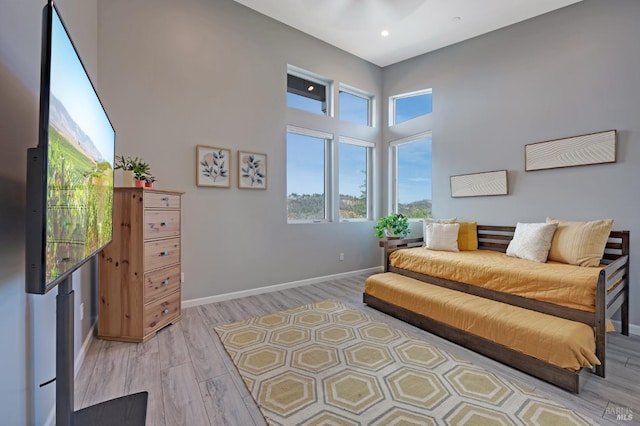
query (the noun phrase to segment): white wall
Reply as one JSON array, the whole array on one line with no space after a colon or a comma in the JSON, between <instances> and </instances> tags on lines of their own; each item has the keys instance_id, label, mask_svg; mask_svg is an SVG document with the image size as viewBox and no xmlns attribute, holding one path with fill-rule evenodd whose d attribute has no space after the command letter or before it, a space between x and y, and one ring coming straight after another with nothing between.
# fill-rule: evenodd
<instances>
[{"instance_id":1,"label":"white wall","mask_svg":"<svg viewBox=\"0 0 640 426\"><path fill-rule=\"evenodd\" d=\"M4 425L44 424L54 405L55 384L40 388L39 384L55 377L55 290L44 296L28 296L24 290L24 228L26 181L26 149L37 145L38 105L40 70L42 8L45 2L33 0L2 0L0 7L0 87L0 127L2 131L0 165L0 192L4 200L0 203L0 311L4 314L0 328L0 338L4 348L0 353L0 422ZM92 77L97 79L97 1L59 0L57 4ZM85 267L74 275L74 289L76 293L76 355L91 326L91 292L90 267ZM85 302L85 321L79 321L79 304Z\"/></svg>"},{"instance_id":2,"label":"white wall","mask_svg":"<svg viewBox=\"0 0 640 426\"><path fill-rule=\"evenodd\" d=\"M150 163L159 187L185 191L183 218L183 267L186 281L183 287L183 300L187 300L373 267L380 265L380 253L371 222L286 225L286 124L304 125L313 122L311 113L286 110L286 68L289 63L379 96L382 76L380 68L263 16L230 0L141 1L115 0L99 2L99 59L100 84L105 94L104 102L117 131L117 154L142 157ZM231 189L195 187L195 148L197 143L233 149ZM262 191L237 189L237 149L258 151L268 155L268 190ZM320 130L380 142L380 131L321 118ZM346 261L339 261L339 252L345 253Z\"/></svg>"},{"instance_id":3,"label":"white wall","mask_svg":"<svg viewBox=\"0 0 640 426\"><path fill-rule=\"evenodd\" d=\"M640 300L640 253L636 243L640 235L638 184L640 180L640 62L637 43L640 38L640 3L636 0L586 0L569 7L385 68L383 75L383 97L429 87L433 88L433 114L408 126L433 128L433 210L436 217L456 216L463 220L475 220L483 224L511 224L544 220L548 216L572 220L615 219L614 228L631 230L631 323L640 326L640 311L635 308ZM524 172L524 144L601 131L618 129L617 163L531 172ZM510 195L494 197L450 198L449 176L507 168ZM383 139L388 142L396 137L396 131L384 131Z\"/></svg>"}]
</instances>

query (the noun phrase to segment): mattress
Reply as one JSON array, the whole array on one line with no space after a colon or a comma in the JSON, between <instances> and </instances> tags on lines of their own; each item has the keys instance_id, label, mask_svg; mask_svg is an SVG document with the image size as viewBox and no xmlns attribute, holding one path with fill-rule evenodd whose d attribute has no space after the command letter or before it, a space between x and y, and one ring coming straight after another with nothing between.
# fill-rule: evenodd
<instances>
[{"instance_id":1,"label":"mattress","mask_svg":"<svg viewBox=\"0 0 640 426\"><path fill-rule=\"evenodd\" d=\"M388 257L391 266L423 274L473 285L590 312L595 312L595 298L597 282L601 267L583 267L550 261L542 263L507 256L503 253L490 250L463 251L459 252L433 251L419 247L397 250Z\"/></svg>"},{"instance_id":2,"label":"mattress","mask_svg":"<svg viewBox=\"0 0 640 426\"><path fill-rule=\"evenodd\" d=\"M591 368L601 363L595 355L595 338L593 329L585 324L556 317L430 284L393 273L384 273L371 276L366 280L365 293L372 296L408 310L502 345L559 367L576 371L583 367Z\"/></svg>"}]
</instances>

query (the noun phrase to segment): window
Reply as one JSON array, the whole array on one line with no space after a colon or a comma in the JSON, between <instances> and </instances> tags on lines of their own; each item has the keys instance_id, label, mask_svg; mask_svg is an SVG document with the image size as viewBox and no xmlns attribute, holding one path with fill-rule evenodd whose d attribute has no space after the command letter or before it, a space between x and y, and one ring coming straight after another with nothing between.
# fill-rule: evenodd
<instances>
[{"instance_id":1,"label":"window","mask_svg":"<svg viewBox=\"0 0 640 426\"><path fill-rule=\"evenodd\" d=\"M372 153L374 144L345 138L341 138L339 146L339 172L338 176L339 186L339 214L340 220L367 219L370 217L370 191L372 180L371 174L372 164Z\"/></svg>"},{"instance_id":2,"label":"window","mask_svg":"<svg viewBox=\"0 0 640 426\"><path fill-rule=\"evenodd\" d=\"M288 64L287 69L287 107L309 111L319 115L300 113L287 109L288 120L286 146L286 179L287 223L312 223L338 221L362 221L371 220L373 209L373 164L374 143L338 136L342 134L361 135L365 138L372 134L370 129L356 127L350 123L356 123L365 126L373 126L374 96L359 89L339 83L337 91L332 80ZM337 95L339 110L334 112L334 101Z\"/></svg>"},{"instance_id":3,"label":"window","mask_svg":"<svg viewBox=\"0 0 640 426\"><path fill-rule=\"evenodd\" d=\"M321 77L293 66L289 65L287 75L287 106L308 111L314 113L324 115L330 115L331 82Z\"/></svg>"},{"instance_id":4,"label":"window","mask_svg":"<svg viewBox=\"0 0 640 426\"><path fill-rule=\"evenodd\" d=\"M420 218L431 217L431 210L432 146L432 138L431 131L392 142L390 146L390 154L392 174L392 210L411 218Z\"/></svg>"},{"instance_id":5,"label":"window","mask_svg":"<svg viewBox=\"0 0 640 426\"><path fill-rule=\"evenodd\" d=\"M287 135L287 216L289 222L327 221L330 202L327 192L327 188L330 188L330 147L332 135L314 131L288 126Z\"/></svg>"},{"instance_id":6,"label":"window","mask_svg":"<svg viewBox=\"0 0 640 426\"><path fill-rule=\"evenodd\" d=\"M394 125L428 114L432 112L432 90L430 89L414 92L390 97L390 125Z\"/></svg>"},{"instance_id":7,"label":"window","mask_svg":"<svg viewBox=\"0 0 640 426\"><path fill-rule=\"evenodd\" d=\"M339 92L339 119L341 120L348 121L367 126L371 126L372 108L372 97L369 95L359 90L341 84Z\"/></svg>"}]
</instances>

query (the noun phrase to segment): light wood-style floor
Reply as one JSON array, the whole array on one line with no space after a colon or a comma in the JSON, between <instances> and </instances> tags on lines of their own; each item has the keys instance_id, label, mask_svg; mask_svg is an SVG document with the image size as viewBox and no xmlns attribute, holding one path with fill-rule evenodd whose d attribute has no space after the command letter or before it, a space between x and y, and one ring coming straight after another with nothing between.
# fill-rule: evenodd
<instances>
[{"instance_id":1,"label":"light wood-style floor","mask_svg":"<svg viewBox=\"0 0 640 426\"><path fill-rule=\"evenodd\" d=\"M160 331L156 337L143 344L112 342L95 339L89 349L75 383L75 406L76 410L110 399L144 390L149 391L147 425L179 426L217 425L265 425L265 422L212 328L216 325L253 317L327 299L338 300L419 337L508 379L523 382L537 389L538 393L593 419L598 424L606 425L623 424L640 424L640 336L625 337L613 332L609 334L607 378L603 379L588 373L580 395L574 395L423 331L372 309L362 303L363 283L367 276L363 274L355 277L329 281L307 286L184 309L181 321ZM632 414L633 421L616 421L616 412Z\"/></svg>"}]
</instances>

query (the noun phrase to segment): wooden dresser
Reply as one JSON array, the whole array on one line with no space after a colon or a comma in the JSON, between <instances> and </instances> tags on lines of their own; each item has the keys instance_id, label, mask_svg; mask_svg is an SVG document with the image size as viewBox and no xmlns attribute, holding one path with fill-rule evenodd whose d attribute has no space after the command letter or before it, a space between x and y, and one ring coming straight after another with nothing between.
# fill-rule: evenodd
<instances>
[{"instance_id":1,"label":"wooden dresser","mask_svg":"<svg viewBox=\"0 0 640 426\"><path fill-rule=\"evenodd\" d=\"M98 337L103 339L136 342L143 342L154 336L159 329L181 318L181 197L183 193L179 192L144 188L115 188L114 193L113 241L99 254L98 317Z\"/></svg>"}]
</instances>

